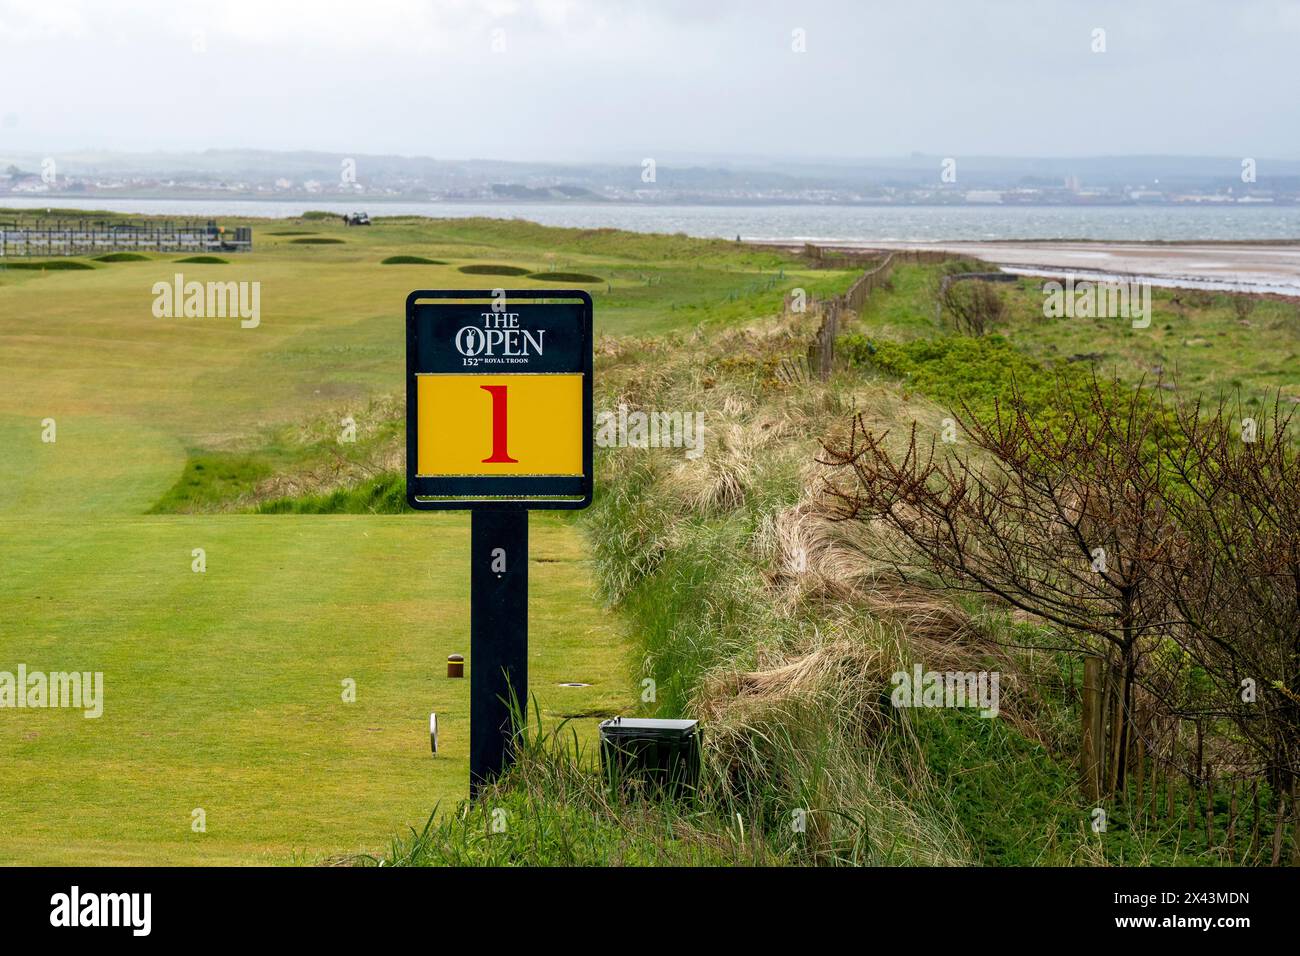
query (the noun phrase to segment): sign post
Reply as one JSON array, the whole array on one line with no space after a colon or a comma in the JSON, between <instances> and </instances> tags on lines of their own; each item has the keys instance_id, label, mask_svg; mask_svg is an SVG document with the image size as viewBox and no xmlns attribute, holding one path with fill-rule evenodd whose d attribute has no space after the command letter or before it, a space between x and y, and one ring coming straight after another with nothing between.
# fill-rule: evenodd
<instances>
[{"instance_id":1,"label":"sign post","mask_svg":"<svg viewBox=\"0 0 1300 956\"><path fill-rule=\"evenodd\" d=\"M527 715L528 509L584 509L592 499L592 301L585 291L487 291L417 290L407 298L407 501L413 509L471 509L470 660L470 797L507 768L513 757L514 715Z\"/></svg>"},{"instance_id":2,"label":"sign post","mask_svg":"<svg viewBox=\"0 0 1300 956\"><path fill-rule=\"evenodd\" d=\"M480 786L498 775L510 761L514 713L524 715L527 703L528 512L475 510L471 515L470 648L470 790L473 797Z\"/></svg>"}]
</instances>

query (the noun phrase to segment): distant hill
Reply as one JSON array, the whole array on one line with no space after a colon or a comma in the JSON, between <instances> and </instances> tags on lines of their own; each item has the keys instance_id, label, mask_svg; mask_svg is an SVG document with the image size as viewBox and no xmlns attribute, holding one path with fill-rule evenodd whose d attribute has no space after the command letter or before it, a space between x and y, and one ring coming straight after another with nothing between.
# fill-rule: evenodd
<instances>
[{"instance_id":1,"label":"distant hill","mask_svg":"<svg viewBox=\"0 0 1300 956\"><path fill-rule=\"evenodd\" d=\"M944 188L954 190L1100 189L1104 190L1155 189L1167 192L1243 192L1241 157L1117 156L1050 158L956 156L957 182L941 183L940 170L946 157L926 154L854 160L808 160L680 155L655 157L652 179L641 155L614 162L561 163L241 149L214 149L187 153L122 153L87 151L54 155L58 175L84 188L97 178L107 180L123 195L147 189L174 189L203 184L234 191L301 190L334 193L356 182L358 193L462 199L508 198L546 201L677 198L720 201L778 199L854 201L899 191ZM1257 181L1248 188L1300 197L1300 160L1255 157ZM29 153L0 154L0 192L23 178L37 182L45 156Z\"/></svg>"}]
</instances>

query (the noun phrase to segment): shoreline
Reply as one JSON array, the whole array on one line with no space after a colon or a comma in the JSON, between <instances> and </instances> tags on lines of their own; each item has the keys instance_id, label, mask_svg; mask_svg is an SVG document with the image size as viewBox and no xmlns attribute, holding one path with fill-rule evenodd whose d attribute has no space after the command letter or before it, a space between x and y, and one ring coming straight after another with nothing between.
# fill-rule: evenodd
<instances>
[{"instance_id":1,"label":"shoreline","mask_svg":"<svg viewBox=\"0 0 1300 956\"><path fill-rule=\"evenodd\" d=\"M992 240L847 242L816 244L825 250L851 253L903 251L940 251L967 255L989 262L1007 273L1055 278L1068 275L1095 281L1144 281L1162 287L1200 289L1300 297L1300 240L1190 240L1180 241L1044 240ZM802 248L795 244L758 241L754 245L790 249Z\"/></svg>"}]
</instances>

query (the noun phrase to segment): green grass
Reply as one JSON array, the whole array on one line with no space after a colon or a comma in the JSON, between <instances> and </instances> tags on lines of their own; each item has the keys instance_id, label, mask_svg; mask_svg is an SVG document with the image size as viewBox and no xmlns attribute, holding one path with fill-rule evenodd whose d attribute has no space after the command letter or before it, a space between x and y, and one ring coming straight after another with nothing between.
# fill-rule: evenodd
<instances>
[{"instance_id":1,"label":"green grass","mask_svg":"<svg viewBox=\"0 0 1300 956\"><path fill-rule=\"evenodd\" d=\"M8 570L3 588L6 626L0 652L5 668L103 671L105 714L96 721L67 710L25 711L0 723L0 760L25 782L0 792L0 864L282 863L378 849L391 833L423 820L437 801L448 807L465 794L468 736L468 680L447 680L443 663L448 653L466 651L468 521L461 516L427 520L354 516L97 517L93 520L9 519L0 528L0 560ZM621 642L592 602L581 543L561 522L534 519L531 537L531 679L550 721L568 713L617 708L626 695ZM428 753L428 711L440 713L441 751L436 759ZM207 833L190 831L192 809L206 810ZM191 552L206 549L207 572L193 573ZM356 703L343 702L343 680L356 681ZM557 688L566 679L592 682L591 688ZM578 721L589 738L594 720Z\"/></svg>"},{"instance_id":2,"label":"green grass","mask_svg":"<svg viewBox=\"0 0 1300 956\"><path fill-rule=\"evenodd\" d=\"M159 324L141 293L166 273L167 263L123 262L120 272L83 272L90 285L54 278L0 288L0 326L6 381L0 461L3 566L6 617L0 660L37 666L103 668L107 684L106 716L96 724L56 710L3 724L2 760L40 782L0 797L0 829L15 835L0 854L5 862L107 862L277 861L362 850L464 794L465 683L438 679L442 657L464 647L464 519L358 517L142 516L160 502L171 510L196 510L269 473L266 457L219 448L322 413L400 383L402 343L389 316L408 288L385 283L378 269L345 261L319 265L254 252L238 265L266 287L264 327L250 332L198 322ZM550 715L616 710L626 697L622 645L594 601L581 541L567 523L541 517L534 522L533 682ZM443 712L444 755L427 755L427 712ZM342 705L337 691L344 675L360 683L357 705ZM190 572L191 548L208 549L208 573ZM208 811L208 834L190 832L190 809ZM45 416L58 421L57 443L38 440ZM593 688L556 688L561 679L592 682Z\"/></svg>"},{"instance_id":3,"label":"green grass","mask_svg":"<svg viewBox=\"0 0 1300 956\"><path fill-rule=\"evenodd\" d=\"M1038 742L1023 737L1004 721L983 719L971 713L938 709L911 711L910 725L937 788L947 795L956 816L985 864L1022 866L1107 864L1122 866L1209 866L1241 863L1246 856L1254 816L1247 799L1239 804L1235 855L1225 860L1227 822L1231 796L1224 785L1215 790L1215 848L1207 848L1203 824L1205 793L1201 792L1196 811L1197 827L1186 828L1188 790L1181 780L1175 789L1174 814L1166 815L1166 791L1163 781L1153 794L1147 785L1138 804L1136 786L1127 795L1105 802L1106 834L1092 831L1092 812L1077 794L1074 765L1062 760ZM1251 864L1267 863L1275 824L1266 785L1261 788L1260 842Z\"/></svg>"},{"instance_id":4,"label":"green grass","mask_svg":"<svg viewBox=\"0 0 1300 956\"><path fill-rule=\"evenodd\" d=\"M229 264L229 260L224 259L216 256L206 255L199 255L174 260L178 263L193 264L207 264L211 265L220 264Z\"/></svg>"},{"instance_id":5,"label":"green grass","mask_svg":"<svg viewBox=\"0 0 1300 956\"><path fill-rule=\"evenodd\" d=\"M361 513L394 514L411 511L405 500L405 477L392 473L367 480L358 485L320 494L310 494L293 497L275 498L259 503L256 510L265 514L320 514Z\"/></svg>"},{"instance_id":6,"label":"green grass","mask_svg":"<svg viewBox=\"0 0 1300 956\"><path fill-rule=\"evenodd\" d=\"M1083 357L1102 367L1115 369L1126 379L1164 380L1189 393L1240 389L1247 399L1264 400L1280 389L1285 399L1300 399L1300 304L1277 298L1262 299L1247 319L1239 320L1233 308L1233 295L1154 289L1151 326L1135 329L1127 319L1047 319L1042 316L1042 296L1038 283L1023 281L1013 295L1013 320L1006 333L1029 355L1046 359Z\"/></svg>"},{"instance_id":7,"label":"green grass","mask_svg":"<svg viewBox=\"0 0 1300 956\"><path fill-rule=\"evenodd\" d=\"M1006 405L1017 391L1034 415L1052 415L1059 406L1061 383L1078 381L1084 369L1054 362L1046 366L1025 355L1002 335L993 334L978 338L957 335L900 342L870 338L857 333L844 336L839 345L840 353L855 366L875 369L896 379L951 408L960 408L963 403L982 416L992 412L996 401Z\"/></svg>"},{"instance_id":8,"label":"green grass","mask_svg":"<svg viewBox=\"0 0 1300 956\"><path fill-rule=\"evenodd\" d=\"M275 472L266 457L240 453L195 451L189 455L180 478L150 510L157 513L201 511L206 507L223 502L253 485L272 476Z\"/></svg>"},{"instance_id":9,"label":"green grass","mask_svg":"<svg viewBox=\"0 0 1300 956\"><path fill-rule=\"evenodd\" d=\"M764 313L791 287L843 288L848 273L806 272L798 262L677 238L598 234L491 221L381 220L341 242L310 249L256 239L296 223L234 220L254 227L255 251L224 263L223 276L262 283L262 322L255 330L221 319L157 319L148 289L172 277L170 260L121 261L111 269L10 273L0 284L0 593L0 669L91 669L105 672L105 714L96 722L64 710L30 711L0 721L0 763L25 784L0 790L0 863L98 863L287 862L383 851L392 834L423 825L435 804L448 813L465 794L468 682L443 677L446 654L466 651L468 522L463 516L398 515L400 486L383 456L398 435L405 342L399 315L412 275L380 263L418 249L444 260L509 260L588 269L610 277L594 294L599 334L643 334L670 327L737 324ZM532 520L531 681L548 725L569 716L589 746L598 718L637 706L621 625L598 600L588 544L570 518L536 515ZM455 266L434 264L419 284L454 287L463 280ZM431 709L441 714L443 754L428 755L427 720ZM324 237L344 230L333 214L306 217ZM356 422L356 443L336 440L344 415ZM195 807L207 812L207 834L189 829ZM341 701L343 679L357 680L357 703ZM207 572L191 571L193 548L206 549ZM57 422L57 441L42 443L43 421ZM590 682L590 688L559 688L561 681Z\"/></svg>"},{"instance_id":10,"label":"green grass","mask_svg":"<svg viewBox=\"0 0 1300 956\"><path fill-rule=\"evenodd\" d=\"M323 245L340 244L346 242L343 239L330 237L303 237L289 240L294 244L307 245Z\"/></svg>"},{"instance_id":11,"label":"green grass","mask_svg":"<svg viewBox=\"0 0 1300 956\"><path fill-rule=\"evenodd\" d=\"M504 778L485 790L477 802L461 806L458 812L431 816L426 824L394 839L386 853L354 858L356 862L394 866L672 866L777 865L809 860L796 835L778 831L774 838L736 826L729 832L717 825L720 817L736 822L730 814L688 794L657 794L648 800L629 785L611 786L595 768L594 758L566 724L547 730L531 708L527 731L521 738L517 763Z\"/></svg>"},{"instance_id":12,"label":"green grass","mask_svg":"<svg viewBox=\"0 0 1300 956\"><path fill-rule=\"evenodd\" d=\"M172 265L148 260L87 272L7 276L0 286L0 568L0 668L104 670L105 717L50 710L0 722L0 760L29 783L0 793L1 862L282 862L342 857L405 865L915 863L1053 864L1213 862L1196 837L1113 807L1111 837L1098 841L1075 785L1072 702L1058 681L1046 680L1031 735L1011 723L929 710L882 718L877 684L912 658L913 642L888 616L785 569L777 527L806 497L817 441L860 410L897 428L936 405L989 407L1016 379L1042 414L1053 408L1055 376L1111 368L1136 379L1170 347L1164 338L1102 324L1043 320L1036 283L1008 287L1009 318L981 340L952 336L934 320L931 288L944 266L901 266L840 342L844 366L828 385L785 386L772 376L778 360L803 354L812 317L767 322L793 287L821 297L844 290L853 270L814 270L780 253L721 241L544 227L522 222L387 217L309 250L258 239L309 221L322 239L344 235L337 216L320 212L293 222L254 222L256 248L222 273L262 283L262 325L153 317L146 292ZM591 277L598 337L598 408L625 401L708 412L710 443L704 460L687 468L678 450L600 452L596 504L583 516L532 516L531 673L540 713L519 767L476 807L464 806L467 683L443 677L445 654L466 651L466 517L407 514L403 498L400 310L414 275L384 264L429 255L420 286L456 288L466 274L517 275L520 287ZM1157 292L1155 330L1225 343L1183 346L1182 381L1256 389L1290 381L1295 329L1285 303L1267 303L1241 326L1225 297L1185 302ZM704 710L712 756L698 801L655 803L607 790L595 767L594 723L608 713L695 714ZM726 690L726 675L761 673L830 653L815 685L788 699ZM790 808L810 809L818 837L791 835ZM427 754L428 711L441 714L442 754ZM189 830L194 807L207 810L208 833ZM46 417L58 421L57 443L39 440ZM207 550L207 572L191 571L193 548ZM357 703L341 701L343 679L357 680ZM338 440L343 418L355 421L356 442ZM495 809L506 811L507 830L491 832Z\"/></svg>"},{"instance_id":13,"label":"green grass","mask_svg":"<svg viewBox=\"0 0 1300 956\"><path fill-rule=\"evenodd\" d=\"M1300 305L1277 297L1260 299L1246 320L1239 319L1233 308L1233 294L1153 288L1151 325L1135 329L1128 318L1045 318L1042 280L1026 278L999 288L1008 308L1005 320L992 330L1022 358L1006 358L1007 362L1031 361L1044 368L1075 366L1153 385L1161 380L1189 393L1241 390L1246 401L1263 401L1279 389L1285 399L1300 399ZM944 340L948 332L935 318L934 286L945 265L903 265L893 270L891 294L871 298L856 330L877 344L884 340L907 344L918 339Z\"/></svg>"}]
</instances>

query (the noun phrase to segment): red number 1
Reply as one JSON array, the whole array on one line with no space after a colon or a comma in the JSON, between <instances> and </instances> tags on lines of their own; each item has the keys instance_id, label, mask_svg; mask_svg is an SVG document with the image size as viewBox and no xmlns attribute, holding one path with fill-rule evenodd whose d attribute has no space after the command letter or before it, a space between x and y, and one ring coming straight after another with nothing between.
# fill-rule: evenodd
<instances>
[{"instance_id":1,"label":"red number 1","mask_svg":"<svg viewBox=\"0 0 1300 956\"><path fill-rule=\"evenodd\" d=\"M479 386L492 396L492 429L493 433L491 457L482 460L482 463L517 463L516 459L510 457L507 448L507 385Z\"/></svg>"}]
</instances>

